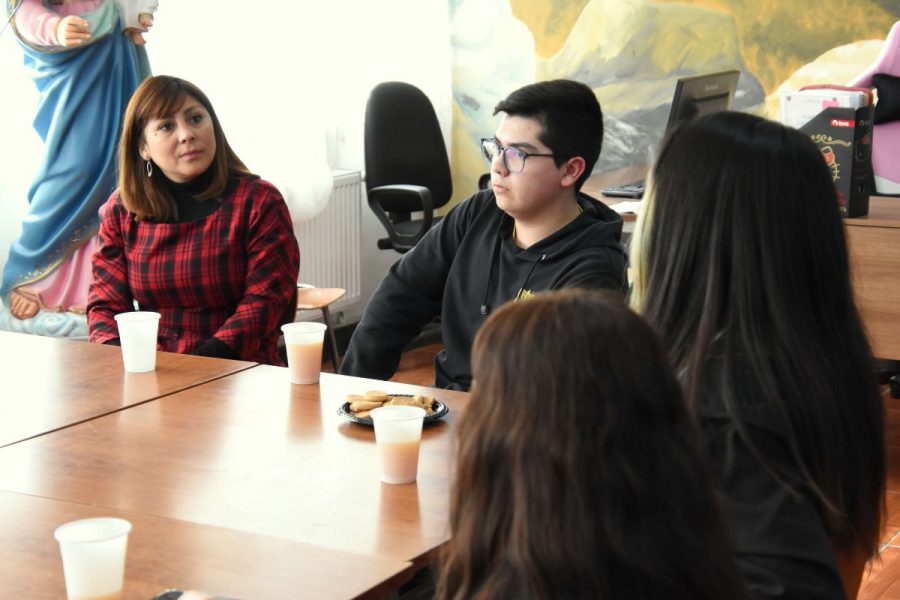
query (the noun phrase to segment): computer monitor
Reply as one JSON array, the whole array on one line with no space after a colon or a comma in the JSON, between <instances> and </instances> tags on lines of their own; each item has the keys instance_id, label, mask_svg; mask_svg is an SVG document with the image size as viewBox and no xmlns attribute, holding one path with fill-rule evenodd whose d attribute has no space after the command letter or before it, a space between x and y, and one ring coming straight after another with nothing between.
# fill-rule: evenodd
<instances>
[{"instance_id":1,"label":"computer monitor","mask_svg":"<svg viewBox=\"0 0 900 600\"><path fill-rule=\"evenodd\" d=\"M740 74L738 69L715 73L682 78L677 81L666 129L666 133L670 132L682 123L704 115L730 109L733 101Z\"/></svg>"},{"instance_id":2,"label":"computer monitor","mask_svg":"<svg viewBox=\"0 0 900 600\"><path fill-rule=\"evenodd\" d=\"M668 135L681 124L700 116L730 109L734 98L740 74L739 70L726 71L689 77L678 79L673 97L666 129L664 135ZM601 191L605 196L635 198L642 198L647 181L642 180L605 188Z\"/></svg>"}]
</instances>

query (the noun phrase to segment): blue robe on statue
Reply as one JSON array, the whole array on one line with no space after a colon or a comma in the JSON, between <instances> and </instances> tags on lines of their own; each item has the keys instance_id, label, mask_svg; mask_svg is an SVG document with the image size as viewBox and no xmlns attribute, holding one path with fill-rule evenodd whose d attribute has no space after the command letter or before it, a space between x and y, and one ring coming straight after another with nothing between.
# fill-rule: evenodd
<instances>
[{"instance_id":1,"label":"blue robe on statue","mask_svg":"<svg viewBox=\"0 0 900 600\"><path fill-rule=\"evenodd\" d=\"M88 44L70 49L34 47L20 39L25 55L25 64L41 95L33 126L45 144L45 156L28 193L29 206L20 234L10 247L9 256L4 268L0 293L7 304L10 291L14 288L40 280L50 274L78 248L96 234L99 224L98 209L116 188L116 151L125 108L133 92L150 71L146 51L122 34L114 2L108 0L94 11L81 15L91 23L92 39Z\"/></svg>"}]
</instances>

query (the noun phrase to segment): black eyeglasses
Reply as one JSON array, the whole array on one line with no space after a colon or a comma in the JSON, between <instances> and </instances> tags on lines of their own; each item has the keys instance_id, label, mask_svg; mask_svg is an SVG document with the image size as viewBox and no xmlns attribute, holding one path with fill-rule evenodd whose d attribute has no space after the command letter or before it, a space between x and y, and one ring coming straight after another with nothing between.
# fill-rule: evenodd
<instances>
[{"instance_id":1,"label":"black eyeglasses","mask_svg":"<svg viewBox=\"0 0 900 600\"><path fill-rule=\"evenodd\" d=\"M481 138L482 154L489 166L497 156L502 153L504 166L511 173L520 173L524 170L527 157L555 157L555 154L539 153L529 153L515 147L504 147L495 138Z\"/></svg>"}]
</instances>

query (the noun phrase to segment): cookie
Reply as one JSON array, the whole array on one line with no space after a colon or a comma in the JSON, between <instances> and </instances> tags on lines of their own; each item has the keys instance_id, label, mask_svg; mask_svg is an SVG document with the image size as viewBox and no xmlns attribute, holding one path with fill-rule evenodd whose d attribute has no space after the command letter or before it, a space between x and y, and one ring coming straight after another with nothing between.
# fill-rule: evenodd
<instances>
[{"instance_id":1,"label":"cookie","mask_svg":"<svg viewBox=\"0 0 900 600\"><path fill-rule=\"evenodd\" d=\"M351 412L356 413L363 411L369 411L376 408L381 407L384 403L376 401L358 400L350 403L350 408Z\"/></svg>"}]
</instances>

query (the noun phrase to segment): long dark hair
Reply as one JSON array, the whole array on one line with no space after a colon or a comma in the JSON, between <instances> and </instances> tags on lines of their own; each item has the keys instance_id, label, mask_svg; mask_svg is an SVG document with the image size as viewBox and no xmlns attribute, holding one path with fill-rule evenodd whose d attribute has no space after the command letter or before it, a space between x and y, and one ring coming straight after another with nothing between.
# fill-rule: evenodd
<instances>
[{"instance_id":1,"label":"long dark hair","mask_svg":"<svg viewBox=\"0 0 900 600\"><path fill-rule=\"evenodd\" d=\"M633 241L635 305L660 334L693 410L704 410L705 387L716 381L724 408L751 450L756 451L746 429L746 415L762 408L785 434L794 463L789 466L817 504L827 532L838 548L871 555L877 552L882 517L885 468L882 407L869 346L853 299L845 238L832 179L817 147L801 132L752 115L727 112L700 118L683 126L664 144L652 176L652 190Z\"/></svg>"},{"instance_id":2,"label":"long dark hair","mask_svg":"<svg viewBox=\"0 0 900 600\"><path fill-rule=\"evenodd\" d=\"M207 200L221 197L229 180L238 177L255 177L233 151L228 143L218 118L208 97L195 85L187 81L173 76L160 75L145 79L131 97L126 109L119 149L119 171L118 194L123 205L139 219L167 220L174 212L173 202L162 177L149 178L144 174L145 162L141 157L139 150L147 123L153 119L170 115L179 108L187 97L193 98L205 108L212 120L216 145L216 152L209 170L209 186L196 196L196 200Z\"/></svg>"},{"instance_id":3,"label":"long dark hair","mask_svg":"<svg viewBox=\"0 0 900 600\"><path fill-rule=\"evenodd\" d=\"M649 326L623 305L620 296L600 291L565 290L506 305L488 320L476 337L472 354L474 382L470 404L458 423L459 456L451 504L451 539L447 546L438 585L438 598L643 598L700 599L741 598L743 594L720 519L720 514L696 435L662 347Z\"/></svg>"}]
</instances>

